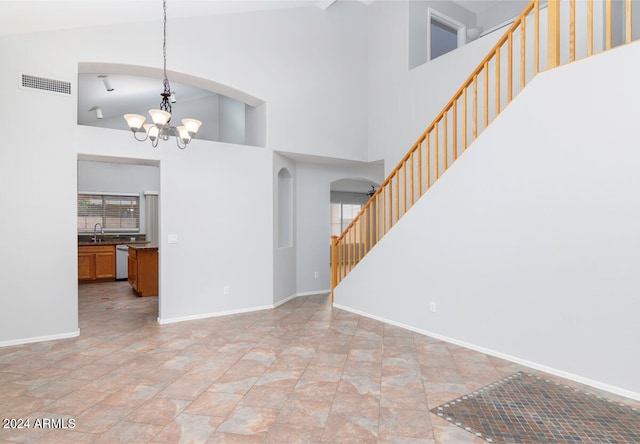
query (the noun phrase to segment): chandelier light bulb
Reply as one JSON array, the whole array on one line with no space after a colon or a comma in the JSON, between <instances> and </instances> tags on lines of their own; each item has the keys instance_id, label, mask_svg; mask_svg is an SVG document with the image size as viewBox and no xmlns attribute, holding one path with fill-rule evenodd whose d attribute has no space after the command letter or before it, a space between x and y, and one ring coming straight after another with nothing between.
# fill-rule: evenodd
<instances>
[{"instance_id":1,"label":"chandelier light bulb","mask_svg":"<svg viewBox=\"0 0 640 444\"><path fill-rule=\"evenodd\" d=\"M183 143L187 144L191 141L191 136L189 132L185 126L178 126L177 128L178 136L181 140Z\"/></svg>"},{"instance_id":2,"label":"chandelier light bulb","mask_svg":"<svg viewBox=\"0 0 640 444\"><path fill-rule=\"evenodd\" d=\"M153 122L157 125L163 126L164 125L168 123L171 117L171 113L158 109L157 109L148 110Z\"/></svg>"},{"instance_id":3,"label":"chandelier light bulb","mask_svg":"<svg viewBox=\"0 0 640 444\"><path fill-rule=\"evenodd\" d=\"M182 119L182 122L187 131L193 136L197 133L202 123L201 121L194 119Z\"/></svg>"},{"instance_id":4,"label":"chandelier light bulb","mask_svg":"<svg viewBox=\"0 0 640 444\"><path fill-rule=\"evenodd\" d=\"M143 125L146 120L145 116L134 114L125 114L124 117L130 129L135 131L140 129Z\"/></svg>"},{"instance_id":5,"label":"chandelier light bulb","mask_svg":"<svg viewBox=\"0 0 640 444\"><path fill-rule=\"evenodd\" d=\"M152 124L146 124L145 123L144 128L149 138L153 143L159 136L160 129L156 126L157 125Z\"/></svg>"}]
</instances>

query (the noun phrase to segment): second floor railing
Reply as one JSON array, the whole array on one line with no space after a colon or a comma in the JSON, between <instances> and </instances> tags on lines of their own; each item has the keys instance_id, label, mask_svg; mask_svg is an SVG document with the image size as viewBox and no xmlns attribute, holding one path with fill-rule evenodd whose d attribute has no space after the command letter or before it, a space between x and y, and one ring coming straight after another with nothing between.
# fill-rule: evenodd
<instances>
[{"instance_id":1,"label":"second floor railing","mask_svg":"<svg viewBox=\"0 0 640 444\"><path fill-rule=\"evenodd\" d=\"M595 54L634 40L632 24L632 0L533 0L523 11L415 143L341 235L332 237L332 290L336 286L455 161L490 123L539 72Z\"/></svg>"}]
</instances>

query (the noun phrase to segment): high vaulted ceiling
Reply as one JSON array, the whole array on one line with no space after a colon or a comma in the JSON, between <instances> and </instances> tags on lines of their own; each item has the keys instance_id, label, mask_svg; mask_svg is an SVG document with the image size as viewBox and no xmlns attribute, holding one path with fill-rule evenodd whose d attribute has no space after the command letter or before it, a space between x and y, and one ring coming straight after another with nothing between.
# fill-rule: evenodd
<instances>
[{"instance_id":1,"label":"high vaulted ceiling","mask_svg":"<svg viewBox=\"0 0 640 444\"><path fill-rule=\"evenodd\" d=\"M0 35L4 35L113 24L158 20L162 20L162 9L160 0L42 0L38 1L26 0L8 1L0 0ZM227 14L254 11L314 6L325 9L339 1L350 1L348 0L169 0L167 6L169 17L175 18ZM517 1L526 4L528 0L450 0L477 14L504 3ZM376 0L354 0L367 5Z\"/></svg>"},{"instance_id":2,"label":"high vaulted ceiling","mask_svg":"<svg viewBox=\"0 0 640 444\"><path fill-rule=\"evenodd\" d=\"M8 1L0 0L0 35L5 35L104 25L158 20L162 20L162 4L160 0L60 0L34 1L30 0ZM324 9L339 1L349 1L347 0L168 0L167 11L170 18L195 17L255 11L315 6ZM364 4L370 4L374 0L357 0Z\"/></svg>"}]
</instances>

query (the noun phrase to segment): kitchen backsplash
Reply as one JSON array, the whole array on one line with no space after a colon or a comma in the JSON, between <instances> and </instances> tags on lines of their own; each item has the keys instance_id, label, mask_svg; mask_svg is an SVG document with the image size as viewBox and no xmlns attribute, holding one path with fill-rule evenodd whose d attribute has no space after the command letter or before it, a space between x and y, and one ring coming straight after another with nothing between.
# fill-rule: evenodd
<instances>
[{"instance_id":1,"label":"kitchen backsplash","mask_svg":"<svg viewBox=\"0 0 640 444\"><path fill-rule=\"evenodd\" d=\"M97 234L99 240L100 238L102 242L108 242L119 241L121 240L123 244L128 242L139 241L146 241L146 235L137 233L131 234L120 233L118 234ZM93 242L93 234L78 234L78 243Z\"/></svg>"}]
</instances>

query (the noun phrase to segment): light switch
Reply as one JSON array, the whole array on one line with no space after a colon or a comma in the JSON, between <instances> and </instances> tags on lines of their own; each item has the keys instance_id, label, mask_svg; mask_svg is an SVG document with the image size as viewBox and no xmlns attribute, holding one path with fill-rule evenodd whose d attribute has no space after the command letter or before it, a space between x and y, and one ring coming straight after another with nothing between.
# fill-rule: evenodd
<instances>
[{"instance_id":1,"label":"light switch","mask_svg":"<svg viewBox=\"0 0 640 444\"><path fill-rule=\"evenodd\" d=\"M168 243L171 244L176 244L178 241L178 235L176 234L169 234L168 237Z\"/></svg>"}]
</instances>

